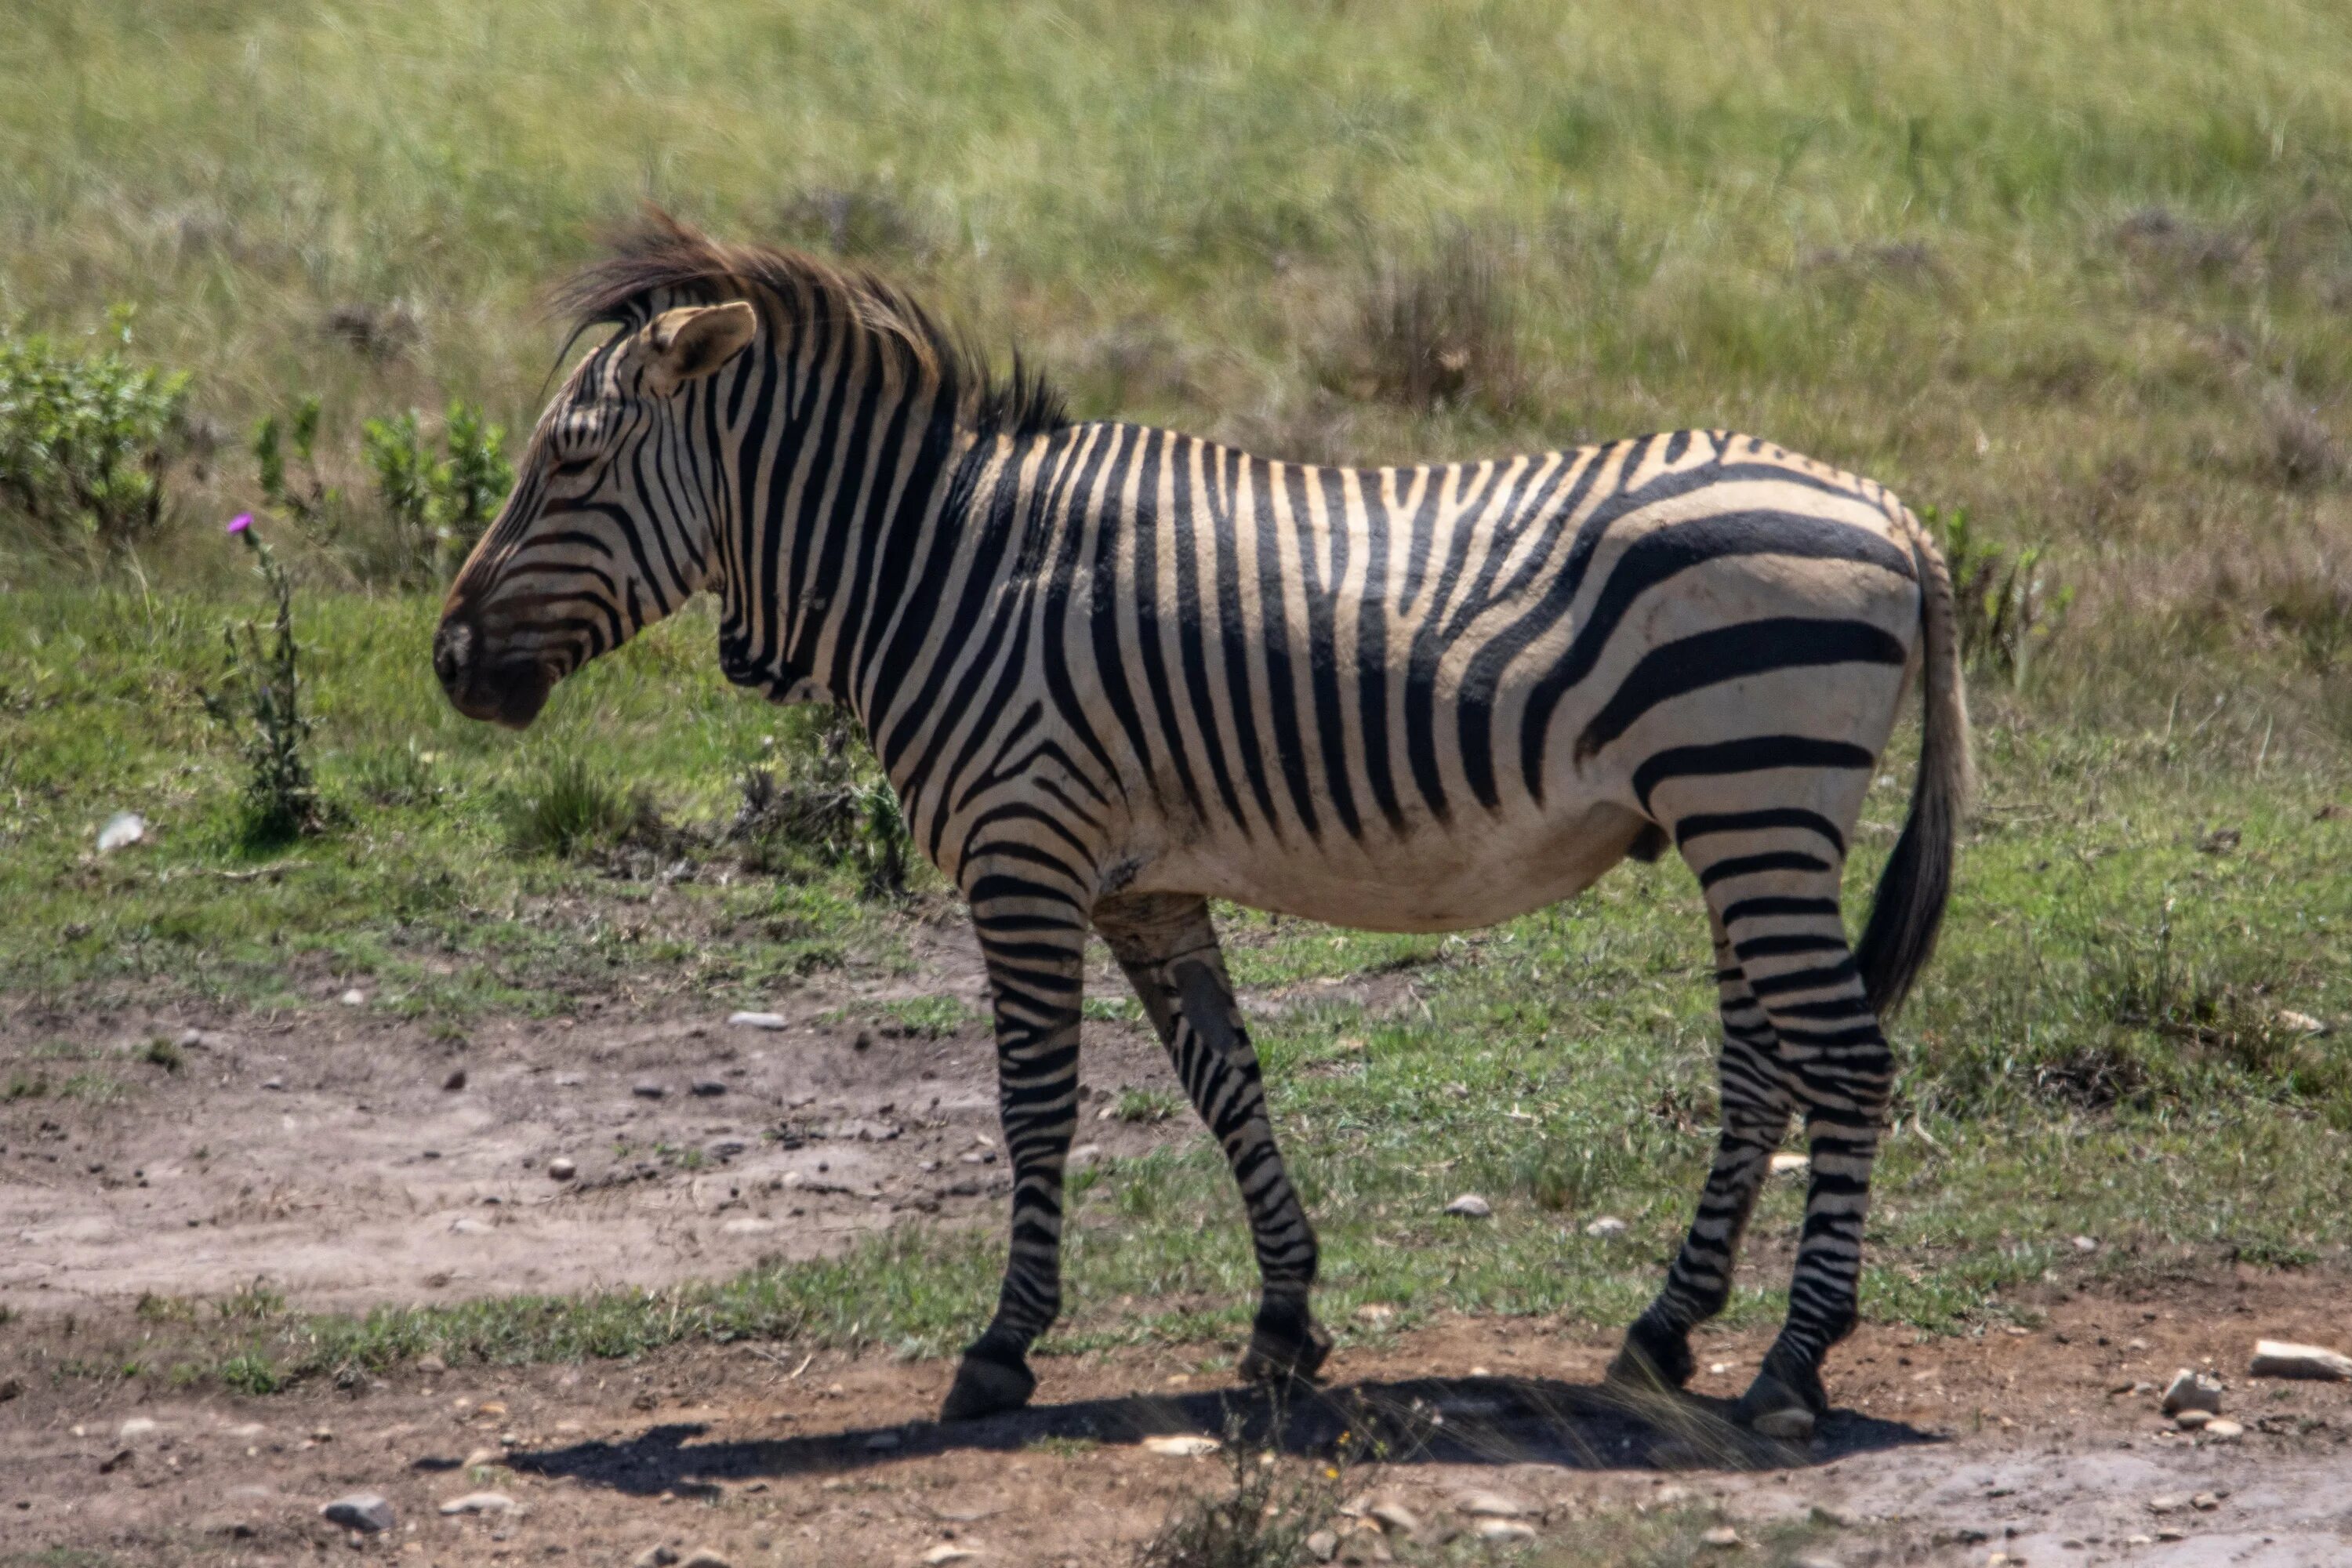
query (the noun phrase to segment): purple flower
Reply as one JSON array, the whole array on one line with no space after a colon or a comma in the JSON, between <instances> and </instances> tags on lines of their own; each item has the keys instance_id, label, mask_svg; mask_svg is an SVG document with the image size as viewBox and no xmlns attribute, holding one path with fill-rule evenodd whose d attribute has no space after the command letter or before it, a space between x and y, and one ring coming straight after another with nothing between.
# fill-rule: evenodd
<instances>
[{"instance_id":1,"label":"purple flower","mask_svg":"<svg viewBox=\"0 0 2352 1568\"><path fill-rule=\"evenodd\" d=\"M231 520L226 526L226 532L232 535L241 534L249 529L254 520L251 513L240 513Z\"/></svg>"}]
</instances>

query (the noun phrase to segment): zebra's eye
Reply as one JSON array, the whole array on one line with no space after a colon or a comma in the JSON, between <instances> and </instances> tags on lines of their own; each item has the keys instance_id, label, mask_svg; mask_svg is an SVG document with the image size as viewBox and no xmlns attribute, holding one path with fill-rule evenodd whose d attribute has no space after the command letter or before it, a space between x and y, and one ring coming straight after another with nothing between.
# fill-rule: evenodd
<instances>
[{"instance_id":1,"label":"zebra's eye","mask_svg":"<svg viewBox=\"0 0 2352 1568\"><path fill-rule=\"evenodd\" d=\"M593 457L584 457L558 461L551 468L551 477L559 479L574 478L585 473L595 465L596 459Z\"/></svg>"}]
</instances>

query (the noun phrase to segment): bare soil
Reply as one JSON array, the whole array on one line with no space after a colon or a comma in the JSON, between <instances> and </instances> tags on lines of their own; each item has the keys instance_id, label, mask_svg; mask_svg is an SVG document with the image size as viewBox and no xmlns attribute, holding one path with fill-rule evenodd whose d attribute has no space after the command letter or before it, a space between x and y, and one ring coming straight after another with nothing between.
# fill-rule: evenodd
<instances>
[{"instance_id":1,"label":"bare soil","mask_svg":"<svg viewBox=\"0 0 2352 1568\"><path fill-rule=\"evenodd\" d=\"M1234 1346L1122 1351L1043 1362L1040 1404L1025 1414L947 1429L929 1423L951 1368L881 1357L779 1358L772 1346L680 1347L636 1362L428 1372L252 1399L32 1374L68 1347L134 1333L139 1295L215 1295L263 1277L299 1307L346 1307L719 1276L768 1257L813 1257L894 1221L998 1224L1006 1177L995 1156L992 1055L978 1024L935 1038L880 1020L879 1003L946 993L982 1005L976 955L942 935L910 978L822 978L782 1005L786 1027L759 1030L684 1012L490 1026L461 1044L333 1003L280 1021L117 1013L81 1021L76 1044L128 1048L199 1030L177 1073L118 1055L100 1064L132 1086L111 1104L48 1094L0 1105L0 1301L21 1314L0 1332L0 1565L65 1548L127 1563L289 1564L349 1548L412 1563L630 1563L651 1546L709 1547L732 1563L912 1564L948 1546L992 1564L1124 1563L1181 1500L1228 1484L1216 1458L1172 1458L1141 1445L1150 1435L1223 1435L1237 1415L1305 1478L1370 1433L1390 1455L1342 1478L1352 1501L1401 1500L1423 1526L1379 1547L1406 1560L1478 1523L1457 1506L1473 1488L1516 1497L1542 1539L1570 1552L1612 1510L1716 1506L1750 1542L1829 1509L1815 1549L1843 1563L2026 1563L2328 1564L2352 1562L2352 1388L2249 1383L2238 1375L2257 1335L2344 1342L2344 1289L2334 1275L2253 1272L2182 1279L2144 1300L2053 1293L2045 1329L1940 1339L1872 1326L1837 1352L1831 1384L1841 1407L1809 1450L1756 1445L1720 1422L1766 1344L1759 1333L1709 1335L1693 1401L1632 1408L1598 1382L1614 1338L1584 1325L1475 1318L1344 1346L1328 1385L1276 1414L1218 1372ZM1100 1114L1125 1088L1174 1088L1146 1027L1089 1024L1086 1139L1118 1155L1199 1134L1188 1119L1133 1124ZM2172 1433L2148 1388L2184 1364L2221 1371L2246 1435L2228 1444ZM351 1536L319 1517L322 1503L362 1489L390 1500L398 1522L383 1536ZM487 1489L512 1499L511 1512L442 1516L440 1503Z\"/></svg>"}]
</instances>

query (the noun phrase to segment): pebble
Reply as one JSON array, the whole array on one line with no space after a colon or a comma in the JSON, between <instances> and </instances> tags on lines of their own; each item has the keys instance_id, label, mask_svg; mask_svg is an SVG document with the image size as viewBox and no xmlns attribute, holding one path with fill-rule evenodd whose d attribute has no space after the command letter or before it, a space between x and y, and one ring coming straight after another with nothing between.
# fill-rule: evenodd
<instances>
[{"instance_id":1,"label":"pebble","mask_svg":"<svg viewBox=\"0 0 2352 1568\"><path fill-rule=\"evenodd\" d=\"M2203 1428L2216 1418L2211 1412L2196 1407L2180 1410L2174 1417L2176 1426L2182 1430L2194 1431Z\"/></svg>"},{"instance_id":2,"label":"pebble","mask_svg":"<svg viewBox=\"0 0 2352 1568\"><path fill-rule=\"evenodd\" d=\"M2276 1021L2284 1027L2306 1035L2315 1037L2325 1036L2330 1032L2329 1026L2324 1021L2313 1016L2292 1009L2280 1009L2275 1016Z\"/></svg>"},{"instance_id":3,"label":"pebble","mask_svg":"<svg viewBox=\"0 0 2352 1568\"><path fill-rule=\"evenodd\" d=\"M2275 1378L2344 1381L2352 1380L2352 1358L2320 1346L2262 1339L2258 1341L2250 1367L2251 1375Z\"/></svg>"},{"instance_id":4,"label":"pebble","mask_svg":"<svg viewBox=\"0 0 2352 1568\"><path fill-rule=\"evenodd\" d=\"M320 1511L330 1522L369 1533L380 1533L390 1530L394 1522L394 1512L388 1501L378 1493L358 1492L341 1497L326 1504Z\"/></svg>"},{"instance_id":5,"label":"pebble","mask_svg":"<svg viewBox=\"0 0 2352 1568\"><path fill-rule=\"evenodd\" d=\"M2218 1494L2210 1491L2201 1491L2190 1497L2190 1506L2200 1511L2213 1511L2220 1507L2220 1499Z\"/></svg>"},{"instance_id":6,"label":"pebble","mask_svg":"<svg viewBox=\"0 0 2352 1568\"><path fill-rule=\"evenodd\" d=\"M1309 1533L1304 1543L1307 1554L1317 1563L1329 1563L1338 1552L1338 1536L1334 1531L1325 1529Z\"/></svg>"},{"instance_id":7,"label":"pebble","mask_svg":"<svg viewBox=\"0 0 2352 1568\"><path fill-rule=\"evenodd\" d=\"M1807 1154L1788 1151L1772 1152L1768 1163L1769 1173L1775 1176L1806 1173L1810 1168L1810 1160Z\"/></svg>"},{"instance_id":8,"label":"pebble","mask_svg":"<svg viewBox=\"0 0 2352 1568\"><path fill-rule=\"evenodd\" d=\"M1368 1510L1368 1516L1387 1531L1409 1536L1420 1534L1422 1524L1417 1515L1402 1504L1391 1501L1378 1504Z\"/></svg>"},{"instance_id":9,"label":"pebble","mask_svg":"<svg viewBox=\"0 0 2352 1568\"><path fill-rule=\"evenodd\" d=\"M1460 1494L1455 1500L1455 1507L1461 1512L1475 1517L1496 1519L1522 1519L1535 1511L1528 1504L1517 1498L1491 1491L1475 1490Z\"/></svg>"},{"instance_id":10,"label":"pebble","mask_svg":"<svg viewBox=\"0 0 2352 1568\"><path fill-rule=\"evenodd\" d=\"M478 1491L446 1500L439 1505L438 1511L445 1516L469 1514L508 1513L516 1507L514 1500L505 1493L495 1491Z\"/></svg>"},{"instance_id":11,"label":"pebble","mask_svg":"<svg viewBox=\"0 0 2352 1568\"><path fill-rule=\"evenodd\" d=\"M1809 1515L1811 1523L1836 1529L1853 1529L1859 1521L1857 1516L1850 1510L1836 1505L1816 1502L1811 1505Z\"/></svg>"},{"instance_id":12,"label":"pebble","mask_svg":"<svg viewBox=\"0 0 2352 1568\"><path fill-rule=\"evenodd\" d=\"M2160 1515L2172 1513L2186 1506L2189 1500L2180 1494L2160 1494L2150 1499L2147 1505L2149 1511Z\"/></svg>"},{"instance_id":13,"label":"pebble","mask_svg":"<svg viewBox=\"0 0 2352 1568\"><path fill-rule=\"evenodd\" d=\"M632 1092L635 1097L656 1100L666 1098L667 1091L666 1085L652 1081L641 1081L633 1086Z\"/></svg>"},{"instance_id":14,"label":"pebble","mask_svg":"<svg viewBox=\"0 0 2352 1568\"><path fill-rule=\"evenodd\" d=\"M1489 1519L1482 1521L1475 1530L1480 1540L1496 1544L1525 1544L1537 1540L1537 1532L1529 1524L1515 1520Z\"/></svg>"},{"instance_id":15,"label":"pebble","mask_svg":"<svg viewBox=\"0 0 2352 1568\"><path fill-rule=\"evenodd\" d=\"M2218 1379L2186 1367L2179 1369L2163 1394L2161 1410L2168 1415L2176 1415L2184 1409L2196 1408L2213 1414L2221 1413L2223 1387Z\"/></svg>"},{"instance_id":16,"label":"pebble","mask_svg":"<svg viewBox=\"0 0 2352 1568\"><path fill-rule=\"evenodd\" d=\"M1584 1233L1589 1237L1599 1239L1610 1239L1624 1235L1629 1227L1626 1222L1615 1216L1603 1215L1591 1222L1584 1228Z\"/></svg>"},{"instance_id":17,"label":"pebble","mask_svg":"<svg viewBox=\"0 0 2352 1568\"><path fill-rule=\"evenodd\" d=\"M1444 1212L1447 1215L1472 1219L1485 1219L1492 1216L1492 1207L1488 1201L1481 1195L1474 1193L1466 1193L1457 1196L1446 1205Z\"/></svg>"},{"instance_id":18,"label":"pebble","mask_svg":"<svg viewBox=\"0 0 2352 1568\"><path fill-rule=\"evenodd\" d=\"M770 1012L739 1011L730 1015L727 1021L729 1025L767 1030L782 1030L789 1026L784 1016Z\"/></svg>"},{"instance_id":19,"label":"pebble","mask_svg":"<svg viewBox=\"0 0 2352 1568\"><path fill-rule=\"evenodd\" d=\"M461 1217L452 1223L449 1228L454 1234L466 1235L489 1235L494 1227L488 1223L468 1217Z\"/></svg>"},{"instance_id":20,"label":"pebble","mask_svg":"<svg viewBox=\"0 0 2352 1568\"><path fill-rule=\"evenodd\" d=\"M723 1081L713 1079L701 1079L692 1082L690 1091L694 1096L703 1098L715 1098L726 1095L729 1088Z\"/></svg>"},{"instance_id":21,"label":"pebble","mask_svg":"<svg viewBox=\"0 0 2352 1568\"><path fill-rule=\"evenodd\" d=\"M577 1173L576 1164L571 1159L558 1156L551 1161L547 1168L547 1173L552 1179L559 1182L571 1181Z\"/></svg>"},{"instance_id":22,"label":"pebble","mask_svg":"<svg viewBox=\"0 0 2352 1568\"><path fill-rule=\"evenodd\" d=\"M942 1568L942 1565L971 1561L978 1555L973 1550L951 1544L940 1544L927 1552L921 1560L926 1568Z\"/></svg>"},{"instance_id":23,"label":"pebble","mask_svg":"<svg viewBox=\"0 0 2352 1568\"><path fill-rule=\"evenodd\" d=\"M1222 1445L1216 1439L1198 1435L1174 1435L1146 1437L1142 1446L1150 1452L1166 1457L1183 1458L1198 1458L1216 1452Z\"/></svg>"},{"instance_id":24,"label":"pebble","mask_svg":"<svg viewBox=\"0 0 2352 1568\"><path fill-rule=\"evenodd\" d=\"M2098 1249L2099 1244L2096 1239L2086 1235L2077 1235L2071 1238L2071 1244L2076 1251L2085 1254L2095 1253Z\"/></svg>"},{"instance_id":25,"label":"pebble","mask_svg":"<svg viewBox=\"0 0 2352 1568\"><path fill-rule=\"evenodd\" d=\"M730 1561L715 1550L707 1546L697 1548L684 1559L678 1568L732 1568Z\"/></svg>"},{"instance_id":26,"label":"pebble","mask_svg":"<svg viewBox=\"0 0 2352 1568\"><path fill-rule=\"evenodd\" d=\"M283 1091L286 1087L283 1079L279 1077L271 1077L262 1081L261 1088L266 1090Z\"/></svg>"},{"instance_id":27,"label":"pebble","mask_svg":"<svg viewBox=\"0 0 2352 1568\"><path fill-rule=\"evenodd\" d=\"M657 1543L646 1549L633 1560L632 1568L672 1568L678 1561L678 1552L667 1544Z\"/></svg>"},{"instance_id":28,"label":"pebble","mask_svg":"<svg viewBox=\"0 0 2352 1568\"><path fill-rule=\"evenodd\" d=\"M2206 1441L2215 1443L2232 1443L2242 1437L2245 1428L2239 1423L2226 1417L2215 1417L2209 1421L2203 1428L2202 1435Z\"/></svg>"},{"instance_id":29,"label":"pebble","mask_svg":"<svg viewBox=\"0 0 2352 1568\"><path fill-rule=\"evenodd\" d=\"M467 1069L460 1068L451 1072L443 1082L442 1088L445 1092L454 1092L462 1090L467 1086L468 1077Z\"/></svg>"},{"instance_id":30,"label":"pebble","mask_svg":"<svg viewBox=\"0 0 2352 1568\"><path fill-rule=\"evenodd\" d=\"M1714 1549L1736 1549L1744 1544L1734 1527L1726 1525L1712 1528L1703 1532L1700 1538L1702 1544Z\"/></svg>"},{"instance_id":31,"label":"pebble","mask_svg":"<svg viewBox=\"0 0 2352 1568\"><path fill-rule=\"evenodd\" d=\"M126 1442L152 1436L160 1429L157 1422L149 1417L131 1417L122 1422L118 1430L119 1440Z\"/></svg>"}]
</instances>

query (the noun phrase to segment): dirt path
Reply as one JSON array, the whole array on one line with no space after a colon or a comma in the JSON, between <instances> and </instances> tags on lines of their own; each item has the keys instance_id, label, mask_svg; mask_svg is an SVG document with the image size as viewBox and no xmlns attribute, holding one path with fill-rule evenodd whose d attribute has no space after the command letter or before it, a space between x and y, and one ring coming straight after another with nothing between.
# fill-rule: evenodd
<instances>
[{"instance_id":1,"label":"dirt path","mask_svg":"<svg viewBox=\"0 0 2352 1568\"><path fill-rule=\"evenodd\" d=\"M135 1396L68 1380L27 1379L0 1422L0 1560L58 1547L101 1551L121 1563L290 1564L345 1539L318 1513L331 1498L365 1489L390 1501L396 1523L357 1548L410 1563L630 1563L653 1546L710 1547L730 1563L913 1564L948 1546L991 1564L1123 1563L1181 1500L1227 1484L1215 1460L1170 1458L1140 1443L1154 1434L1221 1435L1233 1410L1265 1433L1269 1412L1203 1364L1210 1347L1118 1352L1045 1363L1040 1406L1018 1415L945 1429L929 1423L950 1368L874 1357L778 1358L770 1346L676 1350L640 1362L509 1370L403 1370L385 1382L262 1398ZM1381 1543L1406 1561L1482 1522L1461 1508L1469 1490L1502 1493L1569 1562L1624 1510L1713 1509L1751 1542L1802 1546L1840 1563L2096 1563L2315 1565L2352 1562L2352 1392L2342 1385L2258 1384L2235 1375L2256 1332L2333 1332L2340 1302L2333 1281L2267 1277L2184 1288L2144 1303L2081 1298L2056 1304L2042 1331L1925 1341L1906 1331L1865 1329L1840 1355L1834 1387L1843 1405L1810 1452L1746 1447L1714 1418L1765 1347L1760 1334L1710 1337L1695 1401L1647 1419L1600 1388L1609 1342L1526 1321L1461 1321L1342 1351L1334 1384L1292 1407L1282 1434L1289 1474L1314 1475L1342 1430L1381 1434L1399 1458L1345 1478L1357 1503L1402 1502L1422 1530ZM2170 1432L2150 1392L2112 1393L2211 1358L2246 1435L2225 1444ZM486 1489L514 1500L513 1513L443 1517L439 1503Z\"/></svg>"}]
</instances>

